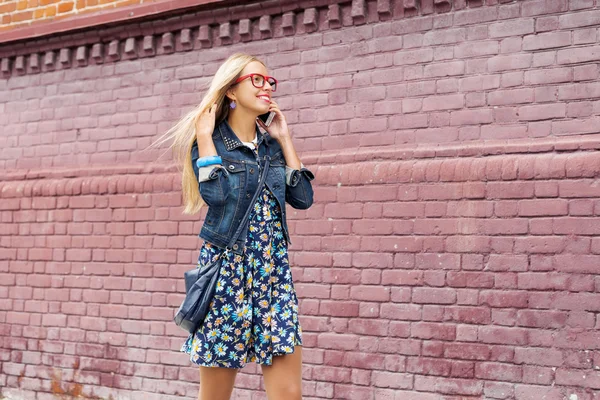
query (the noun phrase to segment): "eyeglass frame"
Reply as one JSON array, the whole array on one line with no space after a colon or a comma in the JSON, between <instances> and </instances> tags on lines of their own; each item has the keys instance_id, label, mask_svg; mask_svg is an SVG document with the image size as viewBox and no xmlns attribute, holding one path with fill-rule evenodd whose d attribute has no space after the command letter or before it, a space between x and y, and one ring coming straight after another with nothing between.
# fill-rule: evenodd
<instances>
[{"instance_id":1,"label":"eyeglass frame","mask_svg":"<svg viewBox=\"0 0 600 400\"><path fill-rule=\"evenodd\" d=\"M278 80L275 78L271 76L266 76L259 73L251 73L246 75L245 75L238 78L234 83L234 85L237 84L245 79L249 77L253 77L254 75L258 75L262 77L263 77L263 84L261 87L257 87L254 83L252 79L251 81L252 83L255 88L262 88L264 87L266 82L268 82L268 79L271 78L275 81L275 86L270 83L272 91L275 92L278 84Z\"/></svg>"}]
</instances>

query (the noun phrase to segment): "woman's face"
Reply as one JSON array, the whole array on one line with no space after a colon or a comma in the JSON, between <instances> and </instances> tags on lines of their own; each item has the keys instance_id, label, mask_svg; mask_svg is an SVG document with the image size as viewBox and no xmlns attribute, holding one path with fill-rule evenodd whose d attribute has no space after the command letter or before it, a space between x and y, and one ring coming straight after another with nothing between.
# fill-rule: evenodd
<instances>
[{"instance_id":1,"label":"woman's face","mask_svg":"<svg viewBox=\"0 0 600 400\"><path fill-rule=\"evenodd\" d=\"M255 87L252 82L253 77L248 77L237 84L233 86L231 93L234 95L229 97L234 99L236 103L236 109L241 108L257 116L266 113L269 109L272 92L272 88L270 84L265 81L264 86L260 88ZM268 72L265 66L261 63L257 61L253 61L244 68L240 76L242 76L253 73L257 73L267 77Z\"/></svg>"}]
</instances>

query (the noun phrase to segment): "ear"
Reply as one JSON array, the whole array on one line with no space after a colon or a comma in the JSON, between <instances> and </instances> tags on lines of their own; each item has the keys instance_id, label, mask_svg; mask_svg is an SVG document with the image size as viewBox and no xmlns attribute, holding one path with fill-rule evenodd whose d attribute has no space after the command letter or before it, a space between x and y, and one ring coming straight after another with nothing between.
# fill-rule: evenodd
<instances>
[{"instance_id":1,"label":"ear","mask_svg":"<svg viewBox=\"0 0 600 400\"><path fill-rule=\"evenodd\" d=\"M236 99L236 97L232 89L228 89L225 95L230 101L235 101Z\"/></svg>"}]
</instances>

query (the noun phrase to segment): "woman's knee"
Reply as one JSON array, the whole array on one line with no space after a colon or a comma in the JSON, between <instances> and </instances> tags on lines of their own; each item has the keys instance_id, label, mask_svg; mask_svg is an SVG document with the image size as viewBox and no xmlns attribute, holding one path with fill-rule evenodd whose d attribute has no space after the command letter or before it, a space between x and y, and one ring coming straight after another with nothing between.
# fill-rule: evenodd
<instances>
[{"instance_id":1,"label":"woman's knee","mask_svg":"<svg viewBox=\"0 0 600 400\"><path fill-rule=\"evenodd\" d=\"M230 400L238 370L236 369L213 367L200 367L200 388L198 398L200 400Z\"/></svg>"},{"instance_id":2,"label":"woman's knee","mask_svg":"<svg viewBox=\"0 0 600 400\"><path fill-rule=\"evenodd\" d=\"M269 400L279 400L283 399L288 400L302 400L302 389L300 385L293 383L285 384L287 383L283 383L271 391L273 393L269 393L269 389L267 387L267 395Z\"/></svg>"}]
</instances>

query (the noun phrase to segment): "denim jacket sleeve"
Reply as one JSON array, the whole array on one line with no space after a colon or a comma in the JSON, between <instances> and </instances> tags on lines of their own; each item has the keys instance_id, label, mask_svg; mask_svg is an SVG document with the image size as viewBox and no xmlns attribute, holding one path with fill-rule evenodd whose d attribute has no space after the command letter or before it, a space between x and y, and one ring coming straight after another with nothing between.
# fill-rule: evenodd
<instances>
[{"instance_id":1,"label":"denim jacket sleeve","mask_svg":"<svg viewBox=\"0 0 600 400\"><path fill-rule=\"evenodd\" d=\"M297 170L286 166L286 202L290 204L293 208L300 209L307 209L313 204L313 190L311 182L314 178L314 174L308 169L301 165L301 169Z\"/></svg>"},{"instance_id":2,"label":"denim jacket sleeve","mask_svg":"<svg viewBox=\"0 0 600 400\"><path fill-rule=\"evenodd\" d=\"M223 168L221 164L211 165L206 167L198 168L196 162L199 157L197 148L195 145L192 149L192 164L194 172L199 184L199 191L202 198L208 206L219 206L224 205L230 190L226 174L228 173L225 168Z\"/></svg>"}]
</instances>

